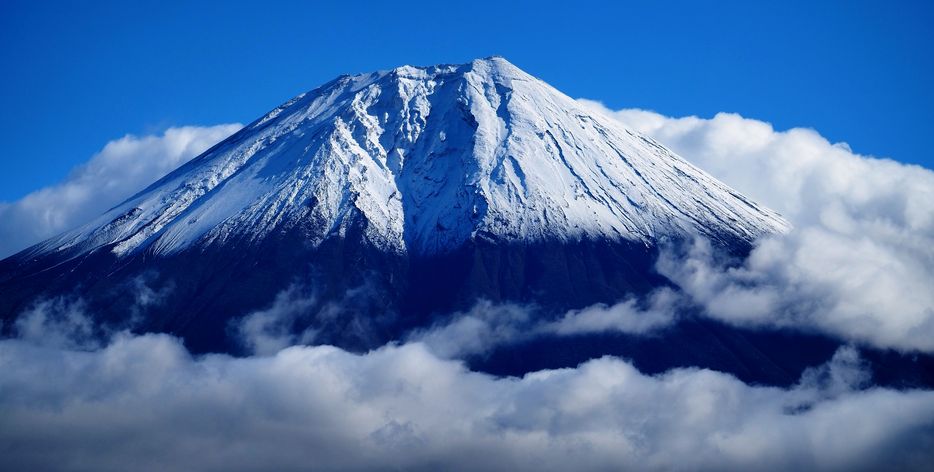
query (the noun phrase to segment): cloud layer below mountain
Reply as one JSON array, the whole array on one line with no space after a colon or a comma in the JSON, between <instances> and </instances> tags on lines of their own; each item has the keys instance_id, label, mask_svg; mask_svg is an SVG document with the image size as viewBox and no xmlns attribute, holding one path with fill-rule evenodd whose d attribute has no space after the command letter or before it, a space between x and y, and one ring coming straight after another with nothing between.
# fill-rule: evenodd
<instances>
[{"instance_id":1,"label":"cloud layer below mountain","mask_svg":"<svg viewBox=\"0 0 934 472\"><path fill-rule=\"evenodd\" d=\"M236 358L220 355L192 358L177 339L164 335L118 336L102 350L87 352L45 347L19 340L0 340L0 443L4 444L0 465L9 470L125 470L130 463L134 470L561 470L649 469L682 470L822 470L921 469L934 458L934 392L860 388L868 377L854 349L841 348L828 364L806 371L797 387L788 389L749 386L728 375L697 369L678 369L659 376L645 376L625 361L612 358L595 359L576 368L536 372L520 378L497 378L467 370L460 362L438 358L421 343L388 346L359 356L328 346L287 348L271 356Z\"/></svg>"}]
</instances>

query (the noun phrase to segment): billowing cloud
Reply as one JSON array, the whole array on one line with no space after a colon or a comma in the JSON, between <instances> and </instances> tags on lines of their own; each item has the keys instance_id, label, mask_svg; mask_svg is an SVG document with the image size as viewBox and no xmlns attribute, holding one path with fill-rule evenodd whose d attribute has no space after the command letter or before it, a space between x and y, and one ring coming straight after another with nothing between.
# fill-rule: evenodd
<instances>
[{"instance_id":1,"label":"billowing cloud","mask_svg":"<svg viewBox=\"0 0 934 472\"><path fill-rule=\"evenodd\" d=\"M934 284L930 266L902 248L887 246L867 238L848 239L844 236L814 228L801 228L787 237L765 240L740 267L725 267L718 264L706 245L700 241L686 257L663 257L658 264L659 270L675 282L712 317L742 326L769 326L821 331L835 336L867 343L877 347L934 352L934 294L930 289Z\"/></svg>"},{"instance_id":2,"label":"billowing cloud","mask_svg":"<svg viewBox=\"0 0 934 472\"><path fill-rule=\"evenodd\" d=\"M843 143L832 144L811 129L776 131L767 123L721 112L713 118L670 118L645 110L610 111L593 102L585 102L594 109L613 116L631 128L650 135L711 174L789 218L796 227L790 234L761 241L749 258L739 267L724 267L717 263L701 241L690 254L671 256L662 260L659 267L714 318L749 326L782 326L813 330L885 348L934 352L934 229L934 172L922 167L858 155Z\"/></svg>"},{"instance_id":3,"label":"billowing cloud","mask_svg":"<svg viewBox=\"0 0 934 472\"><path fill-rule=\"evenodd\" d=\"M697 369L677 369L659 376L644 376L626 361L610 358L594 359L575 368L535 372L520 378L500 378L469 371L458 361L442 360L420 343L387 346L360 356L329 346L287 348L271 356L234 358L219 354L193 358L176 339L166 335L118 336L102 350L87 352L45 347L19 340L0 340L0 468L11 470L125 470L131 463L134 470L605 470L609 469L668 470L867 470L924 469L934 458L934 392L860 388L868 377L854 349L842 348L827 365L806 371L800 384L790 389L749 386L726 374Z\"/></svg>"},{"instance_id":4,"label":"billowing cloud","mask_svg":"<svg viewBox=\"0 0 934 472\"><path fill-rule=\"evenodd\" d=\"M238 123L206 127L190 126L169 128L161 135L134 136L129 135L109 143L86 163L78 167L61 183L33 192L17 201L9 203L0 203L0 258L8 256L28 246L85 222L115 205L241 128Z\"/></svg>"},{"instance_id":5,"label":"billowing cloud","mask_svg":"<svg viewBox=\"0 0 934 472\"><path fill-rule=\"evenodd\" d=\"M694 117L672 118L648 111L631 109L612 112L593 102L584 102L609 114L630 128L653 137L705 171L789 218L797 225L822 224L842 230L834 219L839 216L828 212L842 212L865 222L875 221L931 238L934 233L934 173L922 167L855 154L846 143L831 143L814 130L801 128L777 131L768 123L729 113L720 113L710 119Z\"/></svg>"}]
</instances>

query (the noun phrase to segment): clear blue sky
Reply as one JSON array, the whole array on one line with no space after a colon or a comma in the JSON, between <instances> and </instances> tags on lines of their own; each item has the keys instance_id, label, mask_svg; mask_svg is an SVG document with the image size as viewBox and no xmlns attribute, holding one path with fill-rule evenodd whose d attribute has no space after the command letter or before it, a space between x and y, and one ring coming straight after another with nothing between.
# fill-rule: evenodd
<instances>
[{"instance_id":1,"label":"clear blue sky","mask_svg":"<svg viewBox=\"0 0 934 472\"><path fill-rule=\"evenodd\" d=\"M620 2L387 2L147 2L44 2L3 0L0 4L0 136L0 200L13 200L36 188L56 182L108 141L123 135L158 132L171 125L248 122L287 99L343 73L363 72L408 64L452 63L498 54L572 96L597 99L614 108L641 107L676 116L694 114L707 117L724 110L772 122L778 128L811 126L833 141L847 141L855 151L934 167L934 6L934 2Z\"/></svg>"}]
</instances>

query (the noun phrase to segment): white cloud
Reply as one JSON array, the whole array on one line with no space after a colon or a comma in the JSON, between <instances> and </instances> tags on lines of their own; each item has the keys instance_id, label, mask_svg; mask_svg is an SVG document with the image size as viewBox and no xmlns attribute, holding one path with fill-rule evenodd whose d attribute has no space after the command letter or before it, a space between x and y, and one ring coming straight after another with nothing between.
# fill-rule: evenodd
<instances>
[{"instance_id":1,"label":"white cloud","mask_svg":"<svg viewBox=\"0 0 934 472\"><path fill-rule=\"evenodd\" d=\"M159 305L172 289L171 285L155 290L148 285L142 276L127 281L128 286L133 289L135 296L131 302L124 305L126 315L124 319L111 319L104 321L96 318L87 312L87 305L83 299L71 296L63 296L37 299L13 320L11 334L18 338L38 345L56 348L84 350L100 349L103 341L117 333L129 330L139 325L150 307Z\"/></svg>"},{"instance_id":2,"label":"white cloud","mask_svg":"<svg viewBox=\"0 0 934 472\"><path fill-rule=\"evenodd\" d=\"M645 376L625 361L609 358L595 359L576 368L536 372L520 378L499 378L468 371L461 363L437 358L421 343L385 347L359 356L331 347L291 347L269 357L233 358L219 354L193 359L177 339L164 335L122 336L100 351L84 352L43 347L15 339L0 342L0 443L5 445L0 468L15 470L269 470L524 470L662 469L667 470L845 470L905 468L924 469L934 457L934 392L855 388L866 378L854 350L843 348L828 365L807 373L799 386L789 389L749 386L728 375L697 369L678 369L659 376Z\"/></svg>"},{"instance_id":3,"label":"white cloud","mask_svg":"<svg viewBox=\"0 0 934 472\"><path fill-rule=\"evenodd\" d=\"M247 353L258 355L271 355L289 346L305 344L325 344L332 342L370 346L377 345L378 335L388 323L396 319L395 315L379 304L382 299L369 280L345 291L340 297L324 298L318 296L317 287L321 286L313 276L307 280L296 280L277 294L269 306L229 321L228 334L245 349Z\"/></svg>"},{"instance_id":4,"label":"white cloud","mask_svg":"<svg viewBox=\"0 0 934 472\"><path fill-rule=\"evenodd\" d=\"M720 113L710 120L696 117L671 118L645 110L609 111L594 102L584 102L609 114L633 129L651 136L712 175L791 219L796 224L833 224L827 211L843 212L865 222L885 223L931 238L934 231L934 172L919 166L854 154L845 143L832 144L812 129L795 128L785 131L775 131L769 123L728 113Z\"/></svg>"},{"instance_id":5,"label":"white cloud","mask_svg":"<svg viewBox=\"0 0 934 472\"><path fill-rule=\"evenodd\" d=\"M456 313L447 320L426 329L417 329L408 336L408 340L422 342L434 353L444 358L462 358L472 355L482 355L491 351L496 347L523 340L538 333L538 325L532 322L532 308L513 304L495 304L485 300L481 300L465 313Z\"/></svg>"},{"instance_id":6,"label":"white cloud","mask_svg":"<svg viewBox=\"0 0 934 472\"><path fill-rule=\"evenodd\" d=\"M312 294L306 294L298 285L294 284L277 294L272 304L267 308L250 313L233 323L233 328L238 339L250 353L261 355L269 355L274 354L287 347L298 344L306 344L313 341L315 333L314 328L309 328L301 332L296 332L296 323L307 317L308 313L314 308L316 300Z\"/></svg>"},{"instance_id":7,"label":"white cloud","mask_svg":"<svg viewBox=\"0 0 934 472\"><path fill-rule=\"evenodd\" d=\"M129 135L109 143L86 163L74 169L63 182L31 193L18 201L0 204L0 259L49 237L85 222L110 208L241 128L238 123L206 127L190 126L169 128L161 135L135 136Z\"/></svg>"},{"instance_id":8,"label":"white cloud","mask_svg":"<svg viewBox=\"0 0 934 472\"><path fill-rule=\"evenodd\" d=\"M665 287L657 290L650 294L642 304L636 299L632 298L611 306L601 304L569 312L561 319L545 326L543 330L562 335L566 335L612 331L636 334L644 334L670 326L677 320L679 311L683 303L679 294L670 288Z\"/></svg>"},{"instance_id":9,"label":"white cloud","mask_svg":"<svg viewBox=\"0 0 934 472\"><path fill-rule=\"evenodd\" d=\"M407 336L408 340L425 344L434 354L443 358L462 359L469 356L487 354L499 347L541 336L569 336L592 333L617 332L642 335L650 333L669 327L677 321L684 297L670 288L661 288L651 293L643 300L633 297L613 305L597 304L578 310L570 310L557 320L549 321L541 317L534 306L524 306L516 304L495 304L485 300L478 301L468 312L458 313L428 328L415 330Z\"/></svg>"},{"instance_id":10,"label":"white cloud","mask_svg":"<svg viewBox=\"0 0 934 472\"><path fill-rule=\"evenodd\" d=\"M670 256L659 267L714 317L738 324L794 327L819 331L888 349L934 351L934 242L934 172L921 167L854 154L846 144L832 144L812 130L798 128L780 132L767 123L721 112L713 118L670 118L644 110L609 111L594 102L585 102L596 110L612 115L631 128L650 135L711 174L789 218L796 227L789 235L764 240L740 267L721 267L701 244L686 258Z\"/></svg>"},{"instance_id":11,"label":"white cloud","mask_svg":"<svg viewBox=\"0 0 934 472\"><path fill-rule=\"evenodd\" d=\"M22 313L15 321L13 325L15 334L21 339L44 346L77 349L90 349L99 347L99 332L93 321L85 313L85 304L80 300L73 300L60 297L52 299L39 300Z\"/></svg>"}]
</instances>

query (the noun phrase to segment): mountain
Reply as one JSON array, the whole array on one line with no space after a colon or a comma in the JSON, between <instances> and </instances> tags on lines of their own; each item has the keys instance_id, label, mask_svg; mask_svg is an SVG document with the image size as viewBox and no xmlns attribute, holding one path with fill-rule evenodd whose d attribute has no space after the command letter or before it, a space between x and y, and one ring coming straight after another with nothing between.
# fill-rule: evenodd
<instances>
[{"instance_id":1,"label":"mountain","mask_svg":"<svg viewBox=\"0 0 934 472\"><path fill-rule=\"evenodd\" d=\"M459 65L412 67L338 78L289 101L89 223L0 261L0 314L6 327L36 300L52 297L79 298L103 325L178 334L194 352L237 352L240 347L231 332L231 322L251 312L270 308L285 294L300 294L302 310L288 329L315 332L315 340L360 350L372 348L483 300L532 304L546 317L598 303L612 303L669 283L652 269L659 251L702 234L727 256L743 256L758 237L789 230L788 222L696 168L660 144L594 112L498 56ZM645 340L601 341L666 360L659 367L700 361L734 371L748 368L749 360L765 356L774 372L751 372L768 380L793 373L808 357L793 361L788 373L755 336L702 320L683 324L673 336L690 340L697 353L679 357L666 342L648 347ZM547 349L597 356L592 344ZM813 338L815 356L833 348L833 343ZM516 364L515 355L488 370Z\"/></svg>"}]
</instances>

